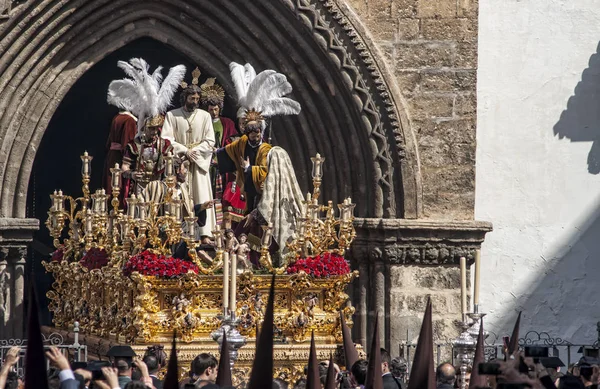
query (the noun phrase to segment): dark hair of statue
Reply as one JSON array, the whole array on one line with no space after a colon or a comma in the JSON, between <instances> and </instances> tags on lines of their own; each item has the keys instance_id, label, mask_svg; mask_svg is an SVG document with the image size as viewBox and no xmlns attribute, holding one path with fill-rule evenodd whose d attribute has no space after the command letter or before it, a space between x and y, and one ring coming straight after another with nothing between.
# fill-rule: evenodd
<instances>
[{"instance_id":1,"label":"dark hair of statue","mask_svg":"<svg viewBox=\"0 0 600 389\"><path fill-rule=\"evenodd\" d=\"M201 90L199 86L195 85L191 84L193 85L190 85L181 92L180 98L180 102L181 106L185 106L188 97L195 94L201 95Z\"/></svg>"},{"instance_id":2,"label":"dark hair of statue","mask_svg":"<svg viewBox=\"0 0 600 389\"><path fill-rule=\"evenodd\" d=\"M204 109L208 109L209 106L217 106L222 110L224 106L224 101L220 99L213 97L209 98L207 98L204 102L203 107Z\"/></svg>"},{"instance_id":3,"label":"dark hair of statue","mask_svg":"<svg viewBox=\"0 0 600 389\"><path fill-rule=\"evenodd\" d=\"M249 133L254 131L261 132L262 130L261 126L259 122L251 122L253 123L249 123L244 126L244 133Z\"/></svg>"}]
</instances>

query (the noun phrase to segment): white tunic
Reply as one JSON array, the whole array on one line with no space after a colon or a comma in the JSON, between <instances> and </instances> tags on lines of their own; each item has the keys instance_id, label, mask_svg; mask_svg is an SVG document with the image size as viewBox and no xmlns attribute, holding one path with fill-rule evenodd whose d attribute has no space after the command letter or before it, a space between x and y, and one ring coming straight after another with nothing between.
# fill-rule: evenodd
<instances>
[{"instance_id":1,"label":"white tunic","mask_svg":"<svg viewBox=\"0 0 600 389\"><path fill-rule=\"evenodd\" d=\"M207 111L197 109L191 114L180 108L167 113L161 134L162 138L167 139L171 142L176 155L183 156L190 150L200 152L196 161L190 161L190 171L188 175L188 182L192 199L194 204L200 204L213 199L209 170L212 158L212 152L215 140L211 116ZM212 237L216 224L214 208L207 209L207 217L205 226L199 229L200 235Z\"/></svg>"}]
</instances>

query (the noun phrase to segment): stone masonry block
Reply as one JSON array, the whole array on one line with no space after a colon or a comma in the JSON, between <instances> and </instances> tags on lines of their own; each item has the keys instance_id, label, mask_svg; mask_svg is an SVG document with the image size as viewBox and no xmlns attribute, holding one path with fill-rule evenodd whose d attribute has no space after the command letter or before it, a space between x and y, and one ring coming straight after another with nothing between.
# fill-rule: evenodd
<instances>
[{"instance_id":1,"label":"stone masonry block","mask_svg":"<svg viewBox=\"0 0 600 389\"><path fill-rule=\"evenodd\" d=\"M373 36L377 41L389 42L393 42L396 38L396 34L398 29L397 19L386 18L382 17L369 17L365 22L369 30Z\"/></svg>"},{"instance_id":2,"label":"stone masonry block","mask_svg":"<svg viewBox=\"0 0 600 389\"><path fill-rule=\"evenodd\" d=\"M444 267L414 266L406 266L391 266L390 271L391 281L392 287L403 288L426 288L434 291L449 290L453 290L460 287L460 269L457 267Z\"/></svg>"},{"instance_id":3,"label":"stone masonry block","mask_svg":"<svg viewBox=\"0 0 600 389\"><path fill-rule=\"evenodd\" d=\"M421 313L425 311L426 305L429 298L431 298L433 311L433 315L443 315L447 314L456 315L460 315L461 309L460 290L431 293L424 291L420 293L410 292L404 292L403 289L392 289L390 293L390 311L391 315L406 315L407 312L416 313Z\"/></svg>"},{"instance_id":4,"label":"stone masonry block","mask_svg":"<svg viewBox=\"0 0 600 389\"><path fill-rule=\"evenodd\" d=\"M367 0L368 11L369 13L369 17L376 19L377 18L388 18L392 16L392 8L393 0Z\"/></svg>"},{"instance_id":5,"label":"stone masonry block","mask_svg":"<svg viewBox=\"0 0 600 389\"><path fill-rule=\"evenodd\" d=\"M467 69L477 69L477 43L457 43L456 47L456 51L453 63L454 67L458 68Z\"/></svg>"},{"instance_id":6,"label":"stone masonry block","mask_svg":"<svg viewBox=\"0 0 600 389\"><path fill-rule=\"evenodd\" d=\"M442 139L429 136L419 137L419 147L422 165L430 167L445 167L452 163L452 147Z\"/></svg>"},{"instance_id":7,"label":"stone masonry block","mask_svg":"<svg viewBox=\"0 0 600 389\"><path fill-rule=\"evenodd\" d=\"M421 91L452 91L457 89L456 85L457 77L455 72L451 70L445 70L439 71L421 71Z\"/></svg>"},{"instance_id":8,"label":"stone masonry block","mask_svg":"<svg viewBox=\"0 0 600 389\"><path fill-rule=\"evenodd\" d=\"M415 18L417 15L417 0L393 0L391 7L392 15L396 17L403 18Z\"/></svg>"},{"instance_id":9,"label":"stone masonry block","mask_svg":"<svg viewBox=\"0 0 600 389\"><path fill-rule=\"evenodd\" d=\"M421 81L421 76L419 72L415 71L398 71L396 74L396 78L399 86L402 93L405 97L411 97L414 92L416 92L418 86Z\"/></svg>"},{"instance_id":10,"label":"stone masonry block","mask_svg":"<svg viewBox=\"0 0 600 389\"><path fill-rule=\"evenodd\" d=\"M458 17L465 17L477 19L478 15L478 0L458 0Z\"/></svg>"},{"instance_id":11,"label":"stone masonry block","mask_svg":"<svg viewBox=\"0 0 600 389\"><path fill-rule=\"evenodd\" d=\"M454 115L461 117L470 117L476 115L476 93L467 93L469 94L457 95L454 104Z\"/></svg>"},{"instance_id":12,"label":"stone masonry block","mask_svg":"<svg viewBox=\"0 0 600 389\"><path fill-rule=\"evenodd\" d=\"M457 5L456 0L418 0L417 5L417 17L422 18L452 18L456 16L457 12Z\"/></svg>"},{"instance_id":13,"label":"stone masonry block","mask_svg":"<svg viewBox=\"0 0 600 389\"><path fill-rule=\"evenodd\" d=\"M420 25L421 21L418 19L401 18L403 19L398 19L397 26L398 24L398 34L397 39L402 40L413 40L418 38L420 31Z\"/></svg>"},{"instance_id":14,"label":"stone masonry block","mask_svg":"<svg viewBox=\"0 0 600 389\"><path fill-rule=\"evenodd\" d=\"M477 22L475 19L462 18L458 19L423 19L421 25L421 35L423 39L430 40L441 40L460 41L473 42L477 40Z\"/></svg>"},{"instance_id":15,"label":"stone masonry block","mask_svg":"<svg viewBox=\"0 0 600 389\"><path fill-rule=\"evenodd\" d=\"M462 71L458 71L454 74L456 74L455 85L457 90L466 91L471 91L476 92L476 87L477 77L476 70L464 70Z\"/></svg>"},{"instance_id":16,"label":"stone masonry block","mask_svg":"<svg viewBox=\"0 0 600 389\"><path fill-rule=\"evenodd\" d=\"M454 99L454 95L450 94L440 94L431 93L427 94L416 94L409 102L411 118L418 119L427 119L448 117L452 117Z\"/></svg>"},{"instance_id":17,"label":"stone masonry block","mask_svg":"<svg viewBox=\"0 0 600 389\"><path fill-rule=\"evenodd\" d=\"M413 44L407 43L400 43L396 44L396 60L398 69L417 68L428 68L447 67L452 66L453 62L456 62L454 44L425 42Z\"/></svg>"},{"instance_id":18,"label":"stone masonry block","mask_svg":"<svg viewBox=\"0 0 600 389\"><path fill-rule=\"evenodd\" d=\"M462 119L454 119L440 122L432 120L413 120L412 122L413 128L419 137L422 136L433 136L443 139L450 144L458 143L461 144L475 144L475 138L476 134L475 129L476 123L475 118L466 118Z\"/></svg>"},{"instance_id":19,"label":"stone masonry block","mask_svg":"<svg viewBox=\"0 0 600 389\"><path fill-rule=\"evenodd\" d=\"M464 166L450 166L442 168L432 168L424 166L423 168L424 186L423 191L424 193L435 192L439 195L445 193L463 193L469 190L474 190L475 172L474 166L462 165Z\"/></svg>"}]
</instances>

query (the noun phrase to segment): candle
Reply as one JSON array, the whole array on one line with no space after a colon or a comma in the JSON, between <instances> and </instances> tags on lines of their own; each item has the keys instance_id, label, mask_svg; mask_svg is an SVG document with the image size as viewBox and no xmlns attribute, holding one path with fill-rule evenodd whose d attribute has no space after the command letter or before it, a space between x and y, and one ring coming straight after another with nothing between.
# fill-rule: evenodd
<instances>
[{"instance_id":1,"label":"candle","mask_svg":"<svg viewBox=\"0 0 600 389\"><path fill-rule=\"evenodd\" d=\"M223 248L223 235L222 231L218 230L216 231L213 232L213 233L215 240L217 249L219 250Z\"/></svg>"},{"instance_id":2,"label":"candle","mask_svg":"<svg viewBox=\"0 0 600 389\"><path fill-rule=\"evenodd\" d=\"M181 219L181 200L175 200L174 204L175 210L175 219L178 221L182 220Z\"/></svg>"},{"instance_id":3,"label":"candle","mask_svg":"<svg viewBox=\"0 0 600 389\"><path fill-rule=\"evenodd\" d=\"M231 273L230 298L230 302L229 306L232 312L232 315L235 316L236 308L237 306L236 301L237 295L236 297L237 291L237 256L235 252L231 252Z\"/></svg>"},{"instance_id":4,"label":"candle","mask_svg":"<svg viewBox=\"0 0 600 389\"><path fill-rule=\"evenodd\" d=\"M58 211L63 211L64 209L63 194L62 190L59 190L58 193L58 201L57 203Z\"/></svg>"},{"instance_id":5,"label":"candle","mask_svg":"<svg viewBox=\"0 0 600 389\"><path fill-rule=\"evenodd\" d=\"M189 238L191 239L195 239L195 229L196 217L187 217L186 219L188 230Z\"/></svg>"},{"instance_id":6,"label":"candle","mask_svg":"<svg viewBox=\"0 0 600 389\"><path fill-rule=\"evenodd\" d=\"M265 228L263 225L263 235L262 242L261 242L263 247L270 247L271 243L273 225L274 224L270 223Z\"/></svg>"},{"instance_id":7,"label":"candle","mask_svg":"<svg viewBox=\"0 0 600 389\"><path fill-rule=\"evenodd\" d=\"M322 176L322 164L325 160L325 158L321 158L320 154L318 153L317 152L316 156L311 158L313 164L313 168L312 175L313 179L320 179Z\"/></svg>"},{"instance_id":8,"label":"candle","mask_svg":"<svg viewBox=\"0 0 600 389\"><path fill-rule=\"evenodd\" d=\"M130 198L128 199L127 200L128 211L128 215L130 218L134 218L135 214L135 210L137 201L135 194L132 194Z\"/></svg>"},{"instance_id":9,"label":"candle","mask_svg":"<svg viewBox=\"0 0 600 389\"><path fill-rule=\"evenodd\" d=\"M92 232L93 226L92 222L93 224L92 214L88 213L86 215L86 220L85 229L86 234L90 234Z\"/></svg>"},{"instance_id":10,"label":"candle","mask_svg":"<svg viewBox=\"0 0 600 389\"><path fill-rule=\"evenodd\" d=\"M226 316L228 311L229 293L229 252L224 250L223 255L223 297L222 295L223 303L223 307L224 313Z\"/></svg>"},{"instance_id":11,"label":"candle","mask_svg":"<svg viewBox=\"0 0 600 389\"><path fill-rule=\"evenodd\" d=\"M474 267L475 265L474 287L474 293L473 302L474 306L479 305L479 298L480 278L481 256L481 252L478 248L475 253L475 262Z\"/></svg>"},{"instance_id":12,"label":"candle","mask_svg":"<svg viewBox=\"0 0 600 389\"><path fill-rule=\"evenodd\" d=\"M461 287L461 311L463 316L463 320L465 320L465 316L467 312L467 302L466 279L466 258L461 256L460 261L460 265Z\"/></svg>"},{"instance_id":13,"label":"candle","mask_svg":"<svg viewBox=\"0 0 600 389\"><path fill-rule=\"evenodd\" d=\"M82 165L82 175L85 176L89 176L90 174L90 163L93 158L94 157L89 156L88 152L86 150L83 155L82 157L81 155Z\"/></svg>"},{"instance_id":14,"label":"candle","mask_svg":"<svg viewBox=\"0 0 600 389\"><path fill-rule=\"evenodd\" d=\"M54 211L58 211L57 191L55 189L53 193L50 197L51 197L53 209Z\"/></svg>"},{"instance_id":15,"label":"candle","mask_svg":"<svg viewBox=\"0 0 600 389\"><path fill-rule=\"evenodd\" d=\"M124 219L120 221L121 229L121 238L122 242L125 242L129 233L129 221Z\"/></svg>"},{"instance_id":16,"label":"candle","mask_svg":"<svg viewBox=\"0 0 600 389\"><path fill-rule=\"evenodd\" d=\"M166 161L165 176L167 176L168 177L173 175L173 156L171 152L169 152L166 157L165 159Z\"/></svg>"},{"instance_id":17,"label":"candle","mask_svg":"<svg viewBox=\"0 0 600 389\"><path fill-rule=\"evenodd\" d=\"M118 163L115 163L114 168L111 168L110 170L112 177L112 184L113 190L120 187L121 185L121 177L122 171Z\"/></svg>"},{"instance_id":18,"label":"candle","mask_svg":"<svg viewBox=\"0 0 600 389\"><path fill-rule=\"evenodd\" d=\"M145 220L146 218L146 207L147 203L138 203L138 207L139 217L141 220Z\"/></svg>"}]
</instances>

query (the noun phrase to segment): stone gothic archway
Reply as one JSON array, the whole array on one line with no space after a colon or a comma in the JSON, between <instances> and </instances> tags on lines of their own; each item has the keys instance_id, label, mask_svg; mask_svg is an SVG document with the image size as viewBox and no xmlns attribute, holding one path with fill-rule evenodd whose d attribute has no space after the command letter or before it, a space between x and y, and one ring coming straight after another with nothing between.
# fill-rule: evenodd
<instances>
[{"instance_id":1,"label":"stone gothic archway","mask_svg":"<svg viewBox=\"0 0 600 389\"><path fill-rule=\"evenodd\" d=\"M320 152L330 158L325 176L324 198L338 199L349 194L357 201L357 215L362 217L415 218L420 215L421 197L418 156L399 93L393 83L387 81L389 76L380 57L350 10L336 3L317 0L290 0L244 2L225 0L219 3L174 0L141 2L132 0L98 0L88 1L45 0L21 4L2 25L0 71L0 178L0 217L24 217L28 182L36 151L49 121L64 96L79 77L108 54L140 37L151 37L180 51L219 79L227 90L232 92L227 65L230 61L251 62L258 70L273 68L286 74L294 87L294 97L303 105L303 112L299 117L278 119L276 126L286 133L282 142L301 169L308 169L310 155Z\"/></svg>"}]
</instances>

